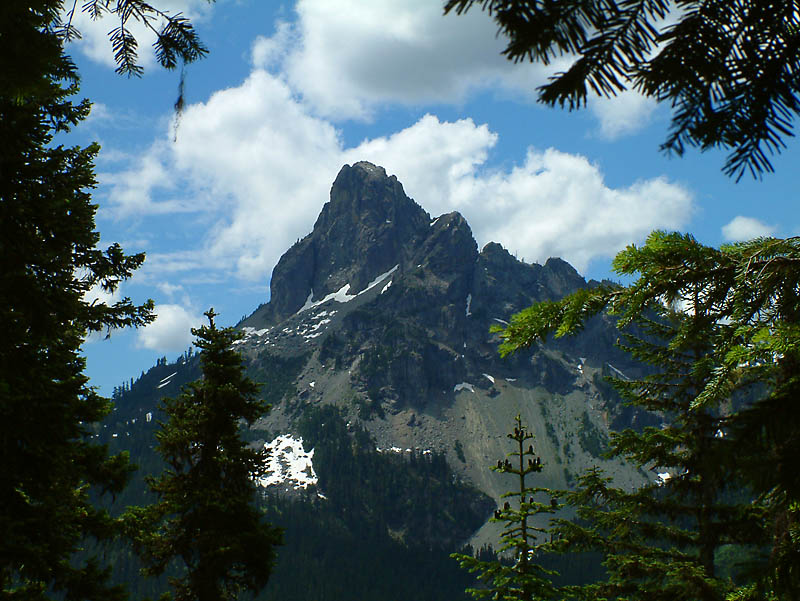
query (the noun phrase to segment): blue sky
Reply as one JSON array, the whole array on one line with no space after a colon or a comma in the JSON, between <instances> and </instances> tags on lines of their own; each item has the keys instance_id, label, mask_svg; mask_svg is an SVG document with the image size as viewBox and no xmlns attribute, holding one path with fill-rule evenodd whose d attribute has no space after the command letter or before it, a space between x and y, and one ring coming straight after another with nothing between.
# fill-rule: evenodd
<instances>
[{"instance_id":1,"label":"blue sky","mask_svg":"<svg viewBox=\"0 0 800 601\"><path fill-rule=\"evenodd\" d=\"M341 165L365 159L384 166L432 216L458 209L468 220L480 246L495 240L529 263L561 255L588 278L611 277L610 258L628 243L640 243L653 228L687 231L711 245L761 235L791 236L800 230L796 143L774 161L777 174L736 183L720 173L725 154L688 152L684 158L669 158L657 150L668 132L669 111L631 93L611 100L591 100L587 109L571 113L536 105L532 92L550 73L544 67L504 61L493 23L477 9L466 16L442 16L438 3L427 0L303 0L281 4L259 0L162 0L156 4L191 16L211 55L187 69L185 110L176 130L172 106L177 96L178 74L154 66L146 33L138 32L145 77L131 80L116 75L106 33L113 23L78 21L84 39L69 46L83 77L82 93L96 103L91 117L68 136L67 143L99 142L103 147L96 166L100 184L94 194L103 246L119 241L128 252L146 251L147 263L120 291L138 302L153 298L159 318L145 329L114 333L110 340L91 339L84 345L90 378L103 393L154 364L158 357L174 358L190 345L189 328L202 323L202 313L212 305L229 326L267 300L270 271L280 256L297 238L309 233Z\"/></svg>"}]
</instances>

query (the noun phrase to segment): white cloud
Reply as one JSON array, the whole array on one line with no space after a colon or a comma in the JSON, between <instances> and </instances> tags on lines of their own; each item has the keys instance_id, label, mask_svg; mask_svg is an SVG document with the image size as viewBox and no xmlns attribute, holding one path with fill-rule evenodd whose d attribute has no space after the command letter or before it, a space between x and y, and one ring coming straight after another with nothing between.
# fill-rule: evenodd
<instances>
[{"instance_id":1,"label":"white cloud","mask_svg":"<svg viewBox=\"0 0 800 601\"><path fill-rule=\"evenodd\" d=\"M250 53L254 66L277 73L310 108L314 114L330 119L372 119L379 108L389 104L419 106L428 103L461 104L472 92L485 91L515 97L525 102L534 103L537 87L545 83L550 75L568 68L572 60L569 56L557 57L547 66L526 61L510 62L501 53L507 43L488 14L476 8L462 15L443 15L442 3L428 0L407 0L401 3L390 0L296 0L293 22L278 22L273 36L258 38ZM610 99L592 99L589 106L599 121L600 135L611 140L631 133L646 125L655 104L631 91ZM107 32L117 23L110 16L95 22L78 8L74 22L84 37L74 44L92 60L112 67L116 65ZM170 14L183 13L196 25L209 18L213 7L205 0L162 0L157 6ZM154 34L142 25L131 21L130 30L138 40L139 62L146 70L156 65L153 50Z\"/></svg>"},{"instance_id":2,"label":"white cloud","mask_svg":"<svg viewBox=\"0 0 800 601\"><path fill-rule=\"evenodd\" d=\"M379 108L388 104L418 106L433 103L460 104L473 92L484 91L515 97L525 103L534 103L537 88L556 72L567 70L573 60L570 56L556 57L549 66L522 61L514 63L501 56L508 40L497 34L497 25L487 13L476 8L462 15L443 15L442 3L425 0L410 0L400 3L390 0L372 0L367 3L360 0L297 0L294 22L281 22L273 36L259 38L254 45L252 56L254 65L278 73L297 92L316 114L335 120L350 119L372 119ZM630 91L609 99L593 97L590 101L591 110L599 122L599 133L603 138L614 139L634 132L646 126L656 103Z\"/></svg>"},{"instance_id":3,"label":"white cloud","mask_svg":"<svg viewBox=\"0 0 800 601\"><path fill-rule=\"evenodd\" d=\"M662 178L637 182L623 188L608 188L598 167L582 157L553 150L530 150L523 163L508 169L488 169L489 154L499 137L486 126L468 119L445 123L430 114L392 135L366 140L354 148L345 148L338 131L328 121L311 115L283 80L257 69L241 86L217 92L206 102L186 108L176 143L169 132L143 156L137 168L114 176L111 198L119 215L176 213L189 210L203 212L210 226L198 247L176 253L150 253L143 271L154 280L200 272L207 278L235 276L252 281L264 281L282 253L298 238L308 234L341 165L367 159L396 174L408 194L434 215L458 209L468 219L480 244L495 240L529 261L561 256L583 270L593 258L606 257L655 228L679 228L688 221L693 205L688 191Z\"/></svg>"},{"instance_id":4,"label":"white cloud","mask_svg":"<svg viewBox=\"0 0 800 601\"><path fill-rule=\"evenodd\" d=\"M738 216L722 227L722 233L724 238L729 241L742 241L764 236L771 236L775 231L777 227L765 224L757 219L750 217Z\"/></svg>"},{"instance_id":5,"label":"white cloud","mask_svg":"<svg viewBox=\"0 0 800 601\"><path fill-rule=\"evenodd\" d=\"M320 115L333 118L370 118L376 106L382 103L417 104L429 102L460 103L472 89L500 90L531 97L536 86L544 82L547 75L562 66L563 60L547 68L526 63L513 64L500 55L505 43L496 34L496 25L486 14L477 9L461 16L442 14L442 3L426 0L410 0L400 3L390 0L340 0L298 0L296 7L296 21L291 26L283 25L273 37L259 40L252 55L258 66L279 66L287 80Z\"/></svg>"},{"instance_id":6,"label":"white cloud","mask_svg":"<svg viewBox=\"0 0 800 601\"><path fill-rule=\"evenodd\" d=\"M679 229L688 222L692 212L692 197L687 190L663 178L637 181L624 188L608 188L599 169L583 157L549 149L543 152L530 150L525 162L508 174L498 174L484 180L478 180L470 199L470 207L480 214L475 220L476 237L483 242L496 240L528 261L542 262L552 256L562 257L583 273L593 259L610 257L633 241L642 240L653 228Z\"/></svg>"},{"instance_id":7,"label":"white cloud","mask_svg":"<svg viewBox=\"0 0 800 601\"><path fill-rule=\"evenodd\" d=\"M203 317L180 305L172 304L161 304L155 306L156 319L150 324L138 330L137 335L138 346L160 352L173 351L182 351L189 347L194 340L190 330L203 324Z\"/></svg>"},{"instance_id":8,"label":"white cloud","mask_svg":"<svg viewBox=\"0 0 800 601\"><path fill-rule=\"evenodd\" d=\"M437 214L459 209L464 200L457 192L463 183L474 178L477 170L486 163L490 151L499 138L485 124L476 125L470 118L453 122L440 122L436 116L425 115L415 124L394 134L365 141L357 147L343 151L341 163L350 163L366 160L385 167L390 174L395 174L404 186L405 191L428 211Z\"/></svg>"},{"instance_id":9,"label":"white cloud","mask_svg":"<svg viewBox=\"0 0 800 601\"><path fill-rule=\"evenodd\" d=\"M654 99L645 97L632 90L628 90L610 98L600 97L591 99L589 103L590 109L599 122L599 133L602 138L609 140L614 140L639 130L649 123L657 104Z\"/></svg>"},{"instance_id":10,"label":"white cloud","mask_svg":"<svg viewBox=\"0 0 800 601\"><path fill-rule=\"evenodd\" d=\"M160 282L155 285L161 292L171 299L172 299L179 293L184 293L184 287L179 284L172 284L169 282Z\"/></svg>"},{"instance_id":11,"label":"white cloud","mask_svg":"<svg viewBox=\"0 0 800 601\"><path fill-rule=\"evenodd\" d=\"M107 105L99 102L93 102L91 106L91 111L88 117L82 122L86 125L109 120L113 118L113 114Z\"/></svg>"}]
</instances>

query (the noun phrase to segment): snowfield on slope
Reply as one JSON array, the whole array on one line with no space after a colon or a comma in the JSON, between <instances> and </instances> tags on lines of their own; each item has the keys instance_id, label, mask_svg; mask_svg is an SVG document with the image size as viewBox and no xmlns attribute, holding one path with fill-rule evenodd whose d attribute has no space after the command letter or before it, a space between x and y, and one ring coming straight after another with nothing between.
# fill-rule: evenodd
<instances>
[{"instance_id":1,"label":"snowfield on slope","mask_svg":"<svg viewBox=\"0 0 800 601\"><path fill-rule=\"evenodd\" d=\"M314 448L306 452L303 447L303 441L301 437L295 438L290 435L280 435L271 442L265 444L265 448L268 452L266 475L258 480L258 484L263 487L267 487L275 485L282 485L287 488L291 487L295 490L304 489L311 485L316 485L318 481L313 465Z\"/></svg>"}]
</instances>

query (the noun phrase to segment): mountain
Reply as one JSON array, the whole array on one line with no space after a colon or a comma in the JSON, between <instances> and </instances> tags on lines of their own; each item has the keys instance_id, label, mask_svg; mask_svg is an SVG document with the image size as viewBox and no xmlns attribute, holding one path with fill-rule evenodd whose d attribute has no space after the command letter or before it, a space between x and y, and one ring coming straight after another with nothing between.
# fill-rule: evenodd
<instances>
[{"instance_id":1,"label":"mountain","mask_svg":"<svg viewBox=\"0 0 800 601\"><path fill-rule=\"evenodd\" d=\"M505 434L519 411L537 436L542 457L548 459L543 485L563 487L583 468L596 462L609 427L634 424L648 416L626 414L601 376L613 372L636 374L638 367L613 345L619 334L608 317L594 319L580 336L501 359L497 353L498 335L490 333L490 326L507 323L510 316L535 302L556 299L595 282L586 282L567 262L553 257L543 265L520 262L497 243L490 243L479 251L467 221L456 211L432 219L383 168L364 162L342 167L311 233L291 247L276 265L270 284L270 300L240 324L246 335L239 348L255 369L275 359L303 358L292 383L296 391L281 400L263 427L290 430L294 417L309 405L335 403L367 428L381 448L430 449L445 453L451 466L494 498L507 486L484 468L506 452ZM616 477L635 479L640 477L621 471Z\"/></svg>"},{"instance_id":2,"label":"mountain","mask_svg":"<svg viewBox=\"0 0 800 601\"><path fill-rule=\"evenodd\" d=\"M286 251L272 272L269 299L238 325L244 336L236 345L274 409L247 434L255 444L273 444L282 475L265 481L267 493L289 514L290 497L329 516L317 525L327 532L333 520L351 534L369 522L383 544L453 551L468 541L476 548L497 541L497 529L487 521L498 499L513 484L487 468L509 452L507 434L518 412L536 436L535 445L545 467L536 485L567 488L584 468L600 463L620 484L634 486L653 476L601 458L611 429L659 424L657 417L623 407L603 376L638 376L640 368L614 346L619 334L609 316L594 318L580 335L500 358L497 352L498 336L489 330L535 302L557 299L580 288L593 285L562 259L550 258L543 265L520 262L496 242L479 250L468 223L457 211L433 218L405 193L400 182L380 167L361 161L341 169L311 232ZM161 394L176 395L180 385L198 376L196 357L185 355L172 365L163 361L118 395L115 431L154 427L144 416L154 411Z\"/></svg>"}]
</instances>

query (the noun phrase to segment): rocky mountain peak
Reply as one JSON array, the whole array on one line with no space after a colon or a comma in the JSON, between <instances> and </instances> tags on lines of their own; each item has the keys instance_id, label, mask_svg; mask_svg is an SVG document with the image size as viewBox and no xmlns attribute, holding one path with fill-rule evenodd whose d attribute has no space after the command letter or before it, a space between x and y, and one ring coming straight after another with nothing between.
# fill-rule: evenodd
<instances>
[{"instance_id":1,"label":"rocky mountain peak","mask_svg":"<svg viewBox=\"0 0 800 601\"><path fill-rule=\"evenodd\" d=\"M469 224L459 212L446 213L434 219L404 192L402 184L382 167L363 161L342 167L331 188L329 201L323 206L311 233L291 247L281 258L272 274L270 302L257 310L244 324L257 329L278 324L307 309L325 303L329 299L368 299L366 293L390 272L393 280L405 282L385 297L383 302L396 305L390 311L416 315L415 320L441 329L444 343L453 347L463 347L467 321L475 318L504 320L533 301L557 298L587 284L567 262L551 258L544 266L520 262L498 243L489 243L479 252ZM361 303L348 303L349 311ZM490 325L488 321L482 329L484 333Z\"/></svg>"},{"instance_id":2,"label":"rocky mountain peak","mask_svg":"<svg viewBox=\"0 0 800 601\"><path fill-rule=\"evenodd\" d=\"M313 229L312 236L359 245L354 251L366 250L367 245L381 244L384 238L412 237L430 224L430 216L416 203L406 195L401 184L395 176L387 176L385 169L364 161L342 167L331 188L330 201L324 205Z\"/></svg>"},{"instance_id":3,"label":"rocky mountain peak","mask_svg":"<svg viewBox=\"0 0 800 601\"><path fill-rule=\"evenodd\" d=\"M299 486L320 487L315 510L335 503L337 492L372 486L341 467L349 455L327 453L327 464L314 462L300 441L348 450L350 437L372 453L386 455L393 463L392 473L403 466L396 454L408 458L408 465L436 465L444 456L453 473L498 500L509 484L486 466L508 452L506 433L518 413L530 427L545 466L540 482L544 486L567 488L584 468L600 464L622 486L639 486L646 474L603 459L609 428L659 426L662 418L623 406L604 376L635 378L642 368L613 345L620 335L611 316L595 316L578 336L552 340L545 346L535 344L502 359L497 352L500 339L491 326L507 326L514 314L536 302L555 299L589 285L567 262L552 257L542 265L521 262L498 243L489 243L479 252L468 222L456 211L433 219L404 192L398 180L370 162L343 166L312 231L285 253L272 273L271 299L240 324L242 338L234 343L274 410L254 427L279 457L269 472L281 478L265 480L285 492L292 475L277 464L297 462L308 454ZM176 366L159 365L134 390L148 389L152 397L138 412L153 411L158 397L197 377L199 361L193 359ZM433 529L430 540L458 544L470 533L459 513L446 509L451 522L426 517L424 523L442 523L450 538ZM374 513L392 538L401 531L405 540L422 541L402 519L391 522L382 517L401 514L393 509ZM438 488L426 475L420 497L401 489L394 497L431 499L438 508L443 504L430 493ZM498 538L490 523L473 536L475 549ZM338 414L341 425L323 429ZM339 413L319 414L333 404ZM325 420L312 428L310 416ZM424 480L415 476L408 484L413 487ZM348 515L365 515L367 510L349 511ZM317 459L326 456L318 445Z\"/></svg>"},{"instance_id":4,"label":"rocky mountain peak","mask_svg":"<svg viewBox=\"0 0 800 601\"><path fill-rule=\"evenodd\" d=\"M330 199L323 207L311 233L297 243L283 255L272 273L270 304L264 315L267 322L277 322L293 314L301 307L347 287L347 293L352 295L364 290L375 277L407 262L412 251L429 232L431 219L427 212L405 194L402 185L395 176L388 176L384 168L363 161L342 167L331 188Z\"/></svg>"}]
</instances>

